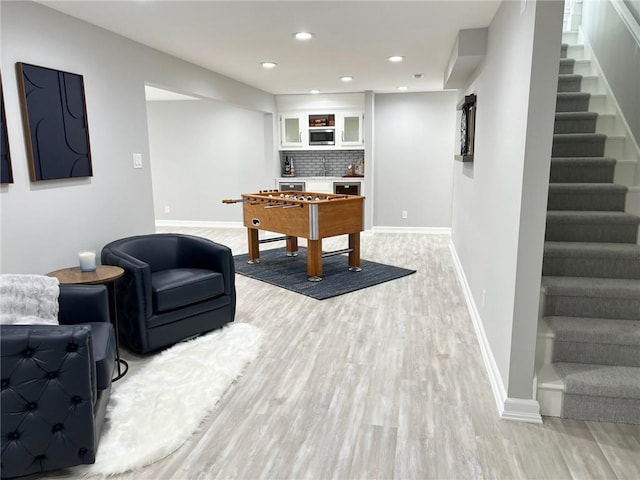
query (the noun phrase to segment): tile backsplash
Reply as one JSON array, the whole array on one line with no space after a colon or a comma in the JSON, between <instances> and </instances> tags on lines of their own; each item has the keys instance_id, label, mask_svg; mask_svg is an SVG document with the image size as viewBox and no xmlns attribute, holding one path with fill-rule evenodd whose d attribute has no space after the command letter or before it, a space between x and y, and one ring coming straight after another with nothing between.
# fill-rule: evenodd
<instances>
[{"instance_id":1,"label":"tile backsplash","mask_svg":"<svg viewBox=\"0 0 640 480\"><path fill-rule=\"evenodd\" d=\"M293 162L296 177L334 176L339 177L347 174L347 167L352 164L354 167L357 161L364 158L364 150L319 150L317 151L301 150L295 151L280 151L280 157L281 173L284 173L284 162L286 157ZM366 174L366 164L365 166L365 176Z\"/></svg>"}]
</instances>

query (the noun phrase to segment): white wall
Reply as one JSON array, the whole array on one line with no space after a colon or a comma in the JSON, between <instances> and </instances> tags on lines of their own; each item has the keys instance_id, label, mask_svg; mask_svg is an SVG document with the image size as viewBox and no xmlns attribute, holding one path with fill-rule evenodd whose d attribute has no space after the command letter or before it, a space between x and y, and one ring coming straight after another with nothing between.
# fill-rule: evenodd
<instances>
[{"instance_id":1,"label":"white wall","mask_svg":"<svg viewBox=\"0 0 640 480\"><path fill-rule=\"evenodd\" d=\"M1 2L1 64L8 133L15 183L0 188L1 236L0 272L42 273L55 269L77 264L77 250L87 248L99 249L114 238L155 231L144 88L145 82L263 112L275 112L275 99L271 95L162 53L32 2ZM94 176L90 178L31 183L29 179L15 73L15 62L25 62L84 75L85 90ZM145 169L132 169L133 152L142 153Z\"/></svg>"},{"instance_id":2,"label":"white wall","mask_svg":"<svg viewBox=\"0 0 640 480\"><path fill-rule=\"evenodd\" d=\"M627 6L638 23L640 24L640 0L624 0L624 2Z\"/></svg>"},{"instance_id":3,"label":"white wall","mask_svg":"<svg viewBox=\"0 0 640 480\"><path fill-rule=\"evenodd\" d=\"M265 156L264 145L272 141L272 135L265 139L265 122L270 128L272 124L271 116L217 102L205 101L166 101L148 102L148 120L152 179L156 219L168 221L211 222L231 222L242 225L242 205L223 205L222 199L239 198L241 193L252 192L273 187L273 179L276 175L273 155ZM170 206L170 213L165 213L165 206Z\"/></svg>"},{"instance_id":4,"label":"white wall","mask_svg":"<svg viewBox=\"0 0 640 480\"><path fill-rule=\"evenodd\" d=\"M473 164L457 164L454 170L452 240L479 316L480 328L486 337L484 346L489 353L489 368L495 367L497 372L491 372L497 379L503 405L506 398L533 399L532 387L546 204L563 9L563 1L530 2L521 13L522 2L503 2L489 28L487 55L467 93L477 92L477 104L475 156Z\"/></svg>"},{"instance_id":5,"label":"white wall","mask_svg":"<svg viewBox=\"0 0 640 480\"><path fill-rule=\"evenodd\" d=\"M375 94L374 151L374 227L451 227L452 174L454 165L454 148L456 108L457 96L455 91L445 92L384 94ZM400 213L407 210L408 218L403 220Z\"/></svg>"},{"instance_id":6,"label":"white wall","mask_svg":"<svg viewBox=\"0 0 640 480\"><path fill-rule=\"evenodd\" d=\"M610 1L595 1L591 0L583 3L581 28L593 50L600 66L635 139L640 145L640 47L631 33Z\"/></svg>"}]
</instances>

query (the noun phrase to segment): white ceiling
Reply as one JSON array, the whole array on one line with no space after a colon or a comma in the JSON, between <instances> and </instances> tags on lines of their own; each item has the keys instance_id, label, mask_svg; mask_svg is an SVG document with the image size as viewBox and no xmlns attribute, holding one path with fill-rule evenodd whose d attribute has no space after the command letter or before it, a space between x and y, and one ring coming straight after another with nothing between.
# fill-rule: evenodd
<instances>
[{"instance_id":1,"label":"white ceiling","mask_svg":"<svg viewBox=\"0 0 640 480\"><path fill-rule=\"evenodd\" d=\"M274 94L305 94L314 88L326 93L374 91L391 93L403 84L410 91L442 91L444 72L458 31L462 29L486 27L492 20L501 2L484 0L408 1L315 1L309 0L287 1L199 1L135 0L113 1L77 0L73 1L41 0L44 5L89 22L154 48ZM293 34L299 31L314 32L314 38L305 42L294 40ZM386 59L391 55L405 55L405 62L394 64ZM260 64L264 60L278 63L276 69L264 70ZM349 83L340 82L339 76L350 75L355 79ZM414 78L414 74L422 74L422 78Z\"/></svg>"}]
</instances>

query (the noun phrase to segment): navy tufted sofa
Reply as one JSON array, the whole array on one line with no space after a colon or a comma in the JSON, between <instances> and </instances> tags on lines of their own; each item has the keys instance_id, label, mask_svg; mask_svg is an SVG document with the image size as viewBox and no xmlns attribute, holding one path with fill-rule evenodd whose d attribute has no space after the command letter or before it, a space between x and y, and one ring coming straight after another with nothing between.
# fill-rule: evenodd
<instances>
[{"instance_id":1,"label":"navy tufted sofa","mask_svg":"<svg viewBox=\"0 0 640 480\"><path fill-rule=\"evenodd\" d=\"M0 325L1 359L1 478L8 478L84 464L94 463L99 438L111 390L111 380L114 372L116 349L113 327L109 321L108 297L106 287L99 285L60 285L58 325Z\"/></svg>"},{"instance_id":2,"label":"navy tufted sofa","mask_svg":"<svg viewBox=\"0 0 640 480\"><path fill-rule=\"evenodd\" d=\"M234 320L236 307L235 268L232 252L228 247L200 237L180 234L148 234L116 240L103 247L101 255L102 263L122 267L126 274L116 282L118 305L118 320L120 339L129 349L142 354L154 351L190 337L219 328Z\"/></svg>"}]
</instances>

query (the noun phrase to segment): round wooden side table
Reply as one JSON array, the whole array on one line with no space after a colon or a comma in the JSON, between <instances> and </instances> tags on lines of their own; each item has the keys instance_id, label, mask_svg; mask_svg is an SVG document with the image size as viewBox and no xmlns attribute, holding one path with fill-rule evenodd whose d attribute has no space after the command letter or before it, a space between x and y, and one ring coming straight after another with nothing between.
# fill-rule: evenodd
<instances>
[{"instance_id":1,"label":"round wooden side table","mask_svg":"<svg viewBox=\"0 0 640 480\"><path fill-rule=\"evenodd\" d=\"M128 372L128 363L124 360L120 358L119 349L119 337L117 313L117 302L114 281L124 276L124 269L118 266L102 265L98 265L94 271L83 271L78 267L72 267L60 269L46 274L48 276L57 278L60 284L70 285L75 284L102 284L106 285L109 297L111 320L114 326L116 345L116 361L118 374L112 381L116 381L122 378Z\"/></svg>"}]
</instances>

